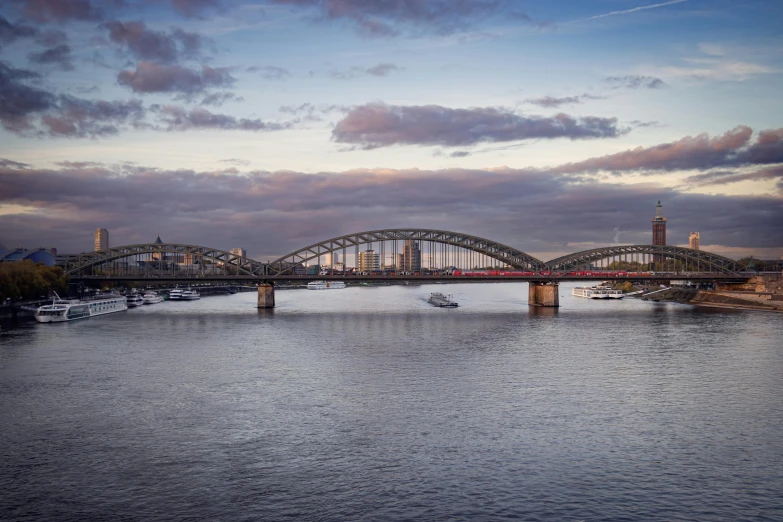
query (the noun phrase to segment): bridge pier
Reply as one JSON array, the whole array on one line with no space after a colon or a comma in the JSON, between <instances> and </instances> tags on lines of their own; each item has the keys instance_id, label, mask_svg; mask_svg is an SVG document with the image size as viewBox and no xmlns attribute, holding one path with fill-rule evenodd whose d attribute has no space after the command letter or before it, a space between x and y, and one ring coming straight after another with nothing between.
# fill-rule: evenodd
<instances>
[{"instance_id":1,"label":"bridge pier","mask_svg":"<svg viewBox=\"0 0 783 522\"><path fill-rule=\"evenodd\" d=\"M555 282L546 283L534 282L529 282L529 292L528 303L530 306L549 307L555 308L559 307L559 283Z\"/></svg>"},{"instance_id":2,"label":"bridge pier","mask_svg":"<svg viewBox=\"0 0 783 522\"><path fill-rule=\"evenodd\" d=\"M270 284L264 283L258 286L257 308L275 308L274 286Z\"/></svg>"}]
</instances>

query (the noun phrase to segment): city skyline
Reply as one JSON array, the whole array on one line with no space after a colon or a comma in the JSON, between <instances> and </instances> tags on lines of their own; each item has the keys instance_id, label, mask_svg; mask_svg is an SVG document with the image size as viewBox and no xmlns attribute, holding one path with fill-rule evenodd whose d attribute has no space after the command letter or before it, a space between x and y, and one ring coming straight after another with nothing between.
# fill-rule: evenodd
<instances>
[{"instance_id":1,"label":"city skyline","mask_svg":"<svg viewBox=\"0 0 783 522\"><path fill-rule=\"evenodd\" d=\"M650 213L659 199L666 209L668 244L688 246L690 230L701 231L701 249L732 257L779 258L783 253L783 107L779 95L783 63L778 26L783 7L759 0L744 2L693 0L654 1L520 2L479 0L390 2L347 0L269 0L250 2L226 0L96 1L15 0L0 6L0 242L8 247L56 247L62 252L92 251L91 231L109 229L112 246L151 242L159 230L169 241L229 249L241 244L252 259L269 259L323 239L357 231L404 227L451 230L500 241L543 259L610 244L650 244Z\"/></svg>"}]
</instances>

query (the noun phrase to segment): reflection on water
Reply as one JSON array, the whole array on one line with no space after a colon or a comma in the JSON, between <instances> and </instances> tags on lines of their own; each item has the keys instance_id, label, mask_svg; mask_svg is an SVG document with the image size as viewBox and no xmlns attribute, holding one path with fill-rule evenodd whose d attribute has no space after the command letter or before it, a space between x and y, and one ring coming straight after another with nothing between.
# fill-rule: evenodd
<instances>
[{"instance_id":1,"label":"reflection on water","mask_svg":"<svg viewBox=\"0 0 783 522\"><path fill-rule=\"evenodd\" d=\"M168 302L90 320L54 325L29 325L0 335L0 518L10 520L160 519L275 520L290 518L309 520L463 520L511 518L562 520L777 520L783 516L781 459L783 322L777 314L718 311L634 300L596 302L572 297L569 284L561 286L561 309L527 307L525 283L370 287L329 291L277 290L275 310L256 310L254 294L208 297L196 302ZM453 293L461 308L440 310L425 301L431 291Z\"/></svg>"}]
</instances>

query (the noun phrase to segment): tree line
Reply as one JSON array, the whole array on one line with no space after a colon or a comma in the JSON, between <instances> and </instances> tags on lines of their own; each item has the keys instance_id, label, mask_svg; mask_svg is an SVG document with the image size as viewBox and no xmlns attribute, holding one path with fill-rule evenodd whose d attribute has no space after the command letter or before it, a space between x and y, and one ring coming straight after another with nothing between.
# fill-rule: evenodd
<instances>
[{"instance_id":1,"label":"tree line","mask_svg":"<svg viewBox=\"0 0 783 522\"><path fill-rule=\"evenodd\" d=\"M68 278L61 267L53 266L46 266L41 263L35 263L29 259L24 261L0 263L0 302L4 302L9 298L13 301L48 297L51 291L55 291L64 296L68 287Z\"/></svg>"}]
</instances>

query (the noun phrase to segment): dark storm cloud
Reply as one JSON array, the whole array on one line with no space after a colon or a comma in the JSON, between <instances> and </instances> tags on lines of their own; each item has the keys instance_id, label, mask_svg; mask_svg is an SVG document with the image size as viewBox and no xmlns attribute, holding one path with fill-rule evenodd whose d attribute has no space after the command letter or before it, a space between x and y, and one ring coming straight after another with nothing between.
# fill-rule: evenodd
<instances>
[{"instance_id":1,"label":"dark storm cloud","mask_svg":"<svg viewBox=\"0 0 783 522\"><path fill-rule=\"evenodd\" d=\"M611 76L606 78L606 81L612 84L614 89L623 88L637 89L639 88L656 89L666 87L667 85L664 81L659 78L641 75L626 75L624 76Z\"/></svg>"},{"instance_id":2,"label":"dark storm cloud","mask_svg":"<svg viewBox=\"0 0 783 522\"><path fill-rule=\"evenodd\" d=\"M639 147L627 151L554 167L551 171L559 173L570 173L604 171L619 173L625 172L648 171L704 170L726 166L759 165L783 163L783 129L772 129L759 132L756 142L751 143L752 129L746 126L738 126L720 136L711 138L706 134L701 134L694 137L688 136L677 141L645 148Z\"/></svg>"},{"instance_id":3,"label":"dark storm cloud","mask_svg":"<svg viewBox=\"0 0 783 522\"><path fill-rule=\"evenodd\" d=\"M321 18L336 20L346 20L354 23L361 33L374 37L392 36L398 33L398 26L411 27L423 32L431 32L445 34L467 27L486 17L496 13L505 2L500 0L268 0L272 3L315 9Z\"/></svg>"},{"instance_id":4,"label":"dark storm cloud","mask_svg":"<svg viewBox=\"0 0 783 522\"><path fill-rule=\"evenodd\" d=\"M147 61L139 61L135 71L127 70L121 71L118 76L118 83L130 87L134 92L141 93L169 92L189 95L200 93L209 88L231 86L235 80L230 74L228 68L214 68L203 65L200 71L176 65L164 65Z\"/></svg>"},{"instance_id":5,"label":"dark storm cloud","mask_svg":"<svg viewBox=\"0 0 783 522\"><path fill-rule=\"evenodd\" d=\"M523 116L503 108L485 108L453 109L435 105L421 106L393 106L380 103L373 103L355 107L337 124L332 133L332 138L337 142L355 144L367 149L401 144L455 146L463 146L486 142L503 142L520 140L565 138L574 139L609 138L619 136L623 131L617 128L617 118L587 117L576 118L565 114L558 114L551 117Z\"/></svg>"},{"instance_id":6,"label":"dark storm cloud","mask_svg":"<svg viewBox=\"0 0 783 522\"><path fill-rule=\"evenodd\" d=\"M28 55L30 62L43 65L55 65L64 70L73 70L71 51L70 45L65 44L61 44L43 51L31 53Z\"/></svg>"},{"instance_id":7,"label":"dark storm cloud","mask_svg":"<svg viewBox=\"0 0 783 522\"><path fill-rule=\"evenodd\" d=\"M285 123L265 122L259 119L245 119L223 114L216 114L199 107L188 110L178 106L167 105L162 107L154 106L154 110L159 114L159 120L167 131L180 131L204 129L223 130L266 131L284 130L292 125Z\"/></svg>"},{"instance_id":8,"label":"dark storm cloud","mask_svg":"<svg viewBox=\"0 0 783 522\"><path fill-rule=\"evenodd\" d=\"M38 35L39 31L34 27L26 25L22 23L14 24L9 21L0 15L0 44L9 43L21 38L32 38Z\"/></svg>"},{"instance_id":9,"label":"dark storm cloud","mask_svg":"<svg viewBox=\"0 0 783 522\"><path fill-rule=\"evenodd\" d=\"M41 212L0 216L0 230L6 231L2 241L13 244L50 244L64 251L88 250L95 221L123 230L118 245L152 241L159 230L165 241L199 244L224 249L243 243L252 255L264 260L340 234L381 228L410 227L453 230L489 238L532 253L558 250L575 251L583 248L568 243L612 244L616 227L622 229L627 243L650 243L649 222L657 200L663 199L671 244L686 244L689 230L700 230L704 243L740 247L780 247L780 224L783 220L783 199L772 196L721 196L689 194L651 184L635 185L588 182L573 183L567 176L543 176L537 171L508 169L384 170L359 169L343 173L251 172L238 173L233 169L203 172L151 169L135 166L112 169L96 166L75 167L53 170L30 168L21 171L0 166L0 203L35 207Z\"/></svg>"},{"instance_id":10,"label":"dark storm cloud","mask_svg":"<svg viewBox=\"0 0 783 522\"><path fill-rule=\"evenodd\" d=\"M15 4L20 8L23 15L32 20L43 23L52 22L61 22L69 20L91 21L100 20L103 15L101 7L115 7L121 3L119 0L104 0L100 2L88 0L11 0L11 4Z\"/></svg>"},{"instance_id":11,"label":"dark storm cloud","mask_svg":"<svg viewBox=\"0 0 783 522\"><path fill-rule=\"evenodd\" d=\"M576 96L560 97L546 96L539 98L527 99L525 102L546 108L556 108L564 105L577 104L582 103L586 100L592 100L603 99L606 97L587 94Z\"/></svg>"},{"instance_id":12,"label":"dark storm cloud","mask_svg":"<svg viewBox=\"0 0 783 522\"><path fill-rule=\"evenodd\" d=\"M55 105L56 98L53 94L31 86L25 82L39 77L35 72L10 67L4 63L0 61L0 122L4 128L13 132L23 132L31 127L31 117L35 114L47 110Z\"/></svg>"},{"instance_id":13,"label":"dark storm cloud","mask_svg":"<svg viewBox=\"0 0 783 522\"><path fill-rule=\"evenodd\" d=\"M288 79L292 74L286 69L274 66L251 66L246 68L246 72L251 72L258 73L261 78L268 80L275 80L280 81Z\"/></svg>"},{"instance_id":14,"label":"dark storm cloud","mask_svg":"<svg viewBox=\"0 0 783 522\"><path fill-rule=\"evenodd\" d=\"M350 79L363 76L387 77L391 72L403 70L402 68L390 63L381 63L372 67L362 67L356 66L344 71L334 71L330 73L330 76L340 79Z\"/></svg>"},{"instance_id":15,"label":"dark storm cloud","mask_svg":"<svg viewBox=\"0 0 783 522\"><path fill-rule=\"evenodd\" d=\"M169 63L173 63L181 60L198 58L205 42L202 36L196 33L190 33L174 27L169 33L149 29L142 21L123 22L114 20L105 23L111 41L127 51L131 55L138 59Z\"/></svg>"}]
</instances>

